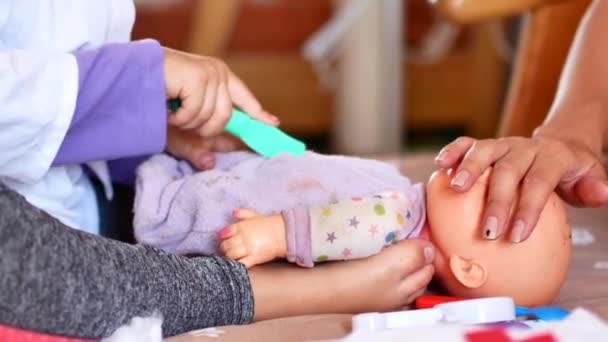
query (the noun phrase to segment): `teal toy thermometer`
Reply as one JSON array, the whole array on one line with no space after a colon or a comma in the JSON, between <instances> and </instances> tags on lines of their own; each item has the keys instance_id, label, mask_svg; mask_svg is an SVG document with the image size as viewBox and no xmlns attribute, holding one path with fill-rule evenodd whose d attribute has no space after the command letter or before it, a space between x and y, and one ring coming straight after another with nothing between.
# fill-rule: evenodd
<instances>
[{"instance_id":1,"label":"teal toy thermometer","mask_svg":"<svg viewBox=\"0 0 608 342\"><path fill-rule=\"evenodd\" d=\"M254 151L263 156L269 158L281 153L287 153L296 156L302 155L306 149L306 145L302 142L288 135L277 128L266 124L252 118L243 112L237 109L233 109L231 117L225 128L225 131L239 138ZM172 113L176 112L181 104L181 100L171 100L168 104L168 110Z\"/></svg>"}]
</instances>

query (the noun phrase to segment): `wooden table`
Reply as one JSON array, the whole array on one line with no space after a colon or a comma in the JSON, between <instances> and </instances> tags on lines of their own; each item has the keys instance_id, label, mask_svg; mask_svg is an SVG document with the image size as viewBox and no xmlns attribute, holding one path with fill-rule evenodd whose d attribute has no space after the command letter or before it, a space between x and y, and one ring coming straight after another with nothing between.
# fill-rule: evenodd
<instances>
[{"instance_id":1,"label":"wooden table","mask_svg":"<svg viewBox=\"0 0 608 342\"><path fill-rule=\"evenodd\" d=\"M574 246L572 261L566 282L554 304L569 309L583 307L594 312L604 319L608 320L608 208L594 209L585 209L569 208L570 221L574 229L584 229L591 233L595 241L587 246ZM223 333L215 337L185 335L171 339L170 342L229 341L279 341L284 342L291 341L316 340L338 338L345 336L350 332L350 315L312 315L314 316L294 317L255 323L248 326L217 328ZM422 154L401 158L383 158L398 164L403 173L416 182L424 182L434 170L433 159L434 155ZM593 266L600 262L604 262L604 269L597 269ZM537 276L542 277L542 273Z\"/></svg>"}]
</instances>

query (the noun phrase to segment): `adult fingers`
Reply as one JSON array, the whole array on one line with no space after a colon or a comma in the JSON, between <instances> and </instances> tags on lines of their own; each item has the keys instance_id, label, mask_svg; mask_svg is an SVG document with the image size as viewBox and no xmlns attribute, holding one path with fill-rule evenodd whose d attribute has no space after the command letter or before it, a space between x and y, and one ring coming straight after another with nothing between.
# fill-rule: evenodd
<instances>
[{"instance_id":1,"label":"adult fingers","mask_svg":"<svg viewBox=\"0 0 608 342\"><path fill-rule=\"evenodd\" d=\"M533 149L518 149L508 153L501 159L495 163L490 179L487 200L483 220L483 234L484 238L492 240L500 237L505 230L508 220L514 198L517 196L520 183L534 160L535 152Z\"/></svg>"},{"instance_id":2,"label":"adult fingers","mask_svg":"<svg viewBox=\"0 0 608 342\"><path fill-rule=\"evenodd\" d=\"M536 225L549 197L559 183L564 174L565 169L562 163L552 155L538 154L532 165L522 181L520 199L513 217L510 238L511 242L515 243L519 243L526 240L531 234Z\"/></svg>"},{"instance_id":3,"label":"adult fingers","mask_svg":"<svg viewBox=\"0 0 608 342\"><path fill-rule=\"evenodd\" d=\"M608 183L605 178L599 178L591 176L584 176L575 186L575 192L580 206L587 207L599 207L608 204Z\"/></svg>"},{"instance_id":4,"label":"adult fingers","mask_svg":"<svg viewBox=\"0 0 608 342\"><path fill-rule=\"evenodd\" d=\"M462 159L467 152L473 145L476 141L475 139L468 137L460 137L451 143L445 146L439 153L435 159L436 165L442 168L451 168L456 166Z\"/></svg>"},{"instance_id":5,"label":"adult fingers","mask_svg":"<svg viewBox=\"0 0 608 342\"><path fill-rule=\"evenodd\" d=\"M463 192L468 191L481 175L487 169L496 161L505 155L509 150L509 144L502 140L485 140L481 141L476 141L470 149L466 153L462 161L458 167L451 182L451 187L456 191Z\"/></svg>"},{"instance_id":6,"label":"adult fingers","mask_svg":"<svg viewBox=\"0 0 608 342\"><path fill-rule=\"evenodd\" d=\"M607 175L605 167L599 159L588 151L575 151L569 167L566 174L562 178L557 190L558 194L567 202L572 205L580 207L596 207L605 204Z\"/></svg>"}]
</instances>

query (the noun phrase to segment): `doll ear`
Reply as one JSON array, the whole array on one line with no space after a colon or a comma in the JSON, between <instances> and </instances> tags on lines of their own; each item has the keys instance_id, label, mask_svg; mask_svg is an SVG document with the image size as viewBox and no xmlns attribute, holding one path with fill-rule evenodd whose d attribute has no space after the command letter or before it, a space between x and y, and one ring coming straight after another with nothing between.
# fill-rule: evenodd
<instances>
[{"instance_id":1,"label":"doll ear","mask_svg":"<svg viewBox=\"0 0 608 342\"><path fill-rule=\"evenodd\" d=\"M449 266L456 279L464 286L472 289L481 287L487 281L487 271L484 265L479 263L472 259L467 259L456 255L450 256Z\"/></svg>"}]
</instances>

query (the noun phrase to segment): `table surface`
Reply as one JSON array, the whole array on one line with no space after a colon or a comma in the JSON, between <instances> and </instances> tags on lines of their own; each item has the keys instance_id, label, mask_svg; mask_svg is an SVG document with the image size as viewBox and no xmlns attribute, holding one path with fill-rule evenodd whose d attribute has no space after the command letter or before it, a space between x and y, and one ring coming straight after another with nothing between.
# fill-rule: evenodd
<instances>
[{"instance_id":1,"label":"table surface","mask_svg":"<svg viewBox=\"0 0 608 342\"><path fill-rule=\"evenodd\" d=\"M586 245L574 245L572 259L567 279L559 295L553 304L568 309L573 309L577 307L583 307L595 313L608 321L608 207L597 209L590 209L568 208L569 216L573 228L577 231L586 231L593 236L594 242ZM221 334L213 338L214 332L201 336L185 335L171 339L174 342L223 341L240 341L244 338L248 340L263 341L285 341L316 340L342 337L350 332L350 315L317 315L316 316L294 317L256 323L248 326L218 328ZM416 182L425 182L434 170L433 156L428 154L411 155L406 158L395 158L387 157L382 159L398 164L403 173Z\"/></svg>"}]
</instances>

